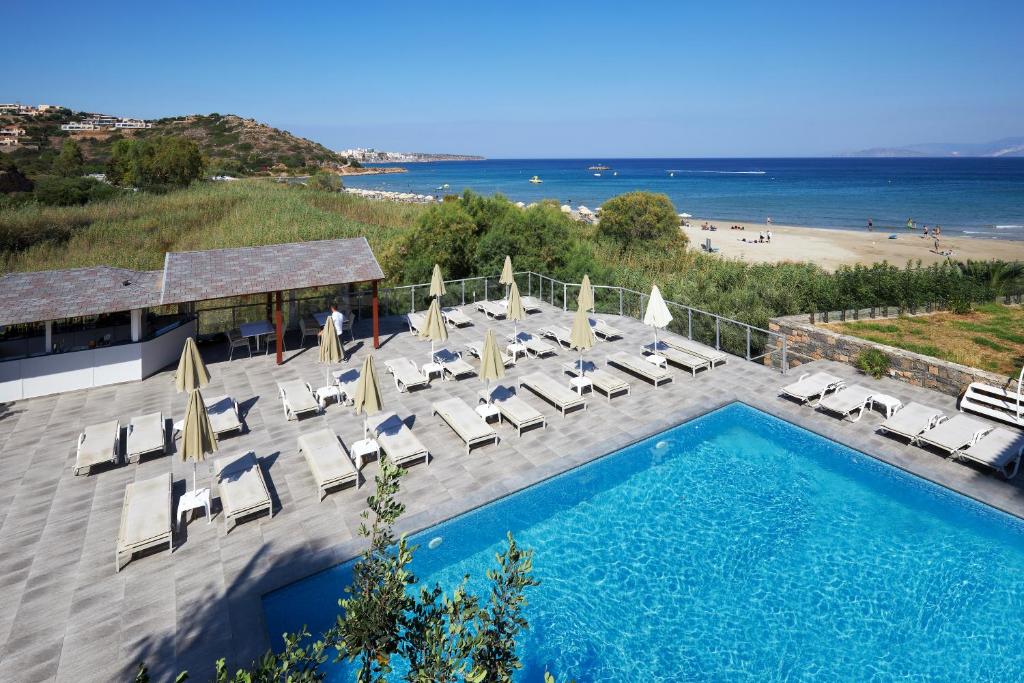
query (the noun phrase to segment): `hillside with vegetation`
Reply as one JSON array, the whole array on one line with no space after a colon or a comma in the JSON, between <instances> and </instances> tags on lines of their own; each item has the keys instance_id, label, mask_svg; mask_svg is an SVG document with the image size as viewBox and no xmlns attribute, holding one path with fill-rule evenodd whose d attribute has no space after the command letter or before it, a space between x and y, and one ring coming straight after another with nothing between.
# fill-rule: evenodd
<instances>
[{"instance_id":1,"label":"hillside with vegetation","mask_svg":"<svg viewBox=\"0 0 1024 683\"><path fill-rule=\"evenodd\" d=\"M360 164L317 143L256 121L229 114L191 115L154 120L150 129L108 129L81 131L61 131L61 124L83 121L94 114L60 110L39 116L0 115L0 125L17 125L27 131L21 145L3 154L29 177L50 174L66 139L74 140L82 151L85 173L103 173L119 140L142 140L163 137L178 137L193 141L206 161L206 170L212 175L259 175L288 173L292 174L311 173L323 169L348 172L359 172Z\"/></svg>"}]
</instances>

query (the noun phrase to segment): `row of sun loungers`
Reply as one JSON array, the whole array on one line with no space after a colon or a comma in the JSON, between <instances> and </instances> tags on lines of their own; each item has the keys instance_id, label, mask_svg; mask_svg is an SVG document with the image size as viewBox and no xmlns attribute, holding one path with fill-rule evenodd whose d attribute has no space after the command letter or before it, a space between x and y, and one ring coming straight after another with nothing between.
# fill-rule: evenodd
<instances>
[{"instance_id":1,"label":"row of sun loungers","mask_svg":"<svg viewBox=\"0 0 1024 683\"><path fill-rule=\"evenodd\" d=\"M611 365L638 376L652 383L656 388L662 384L673 381L672 373L666 369L654 364L642 357L626 352L618 352L609 356L607 362Z\"/></svg>"},{"instance_id":2,"label":"row of sun loungers","mask_svg":"<svg viewBox=\"0 0 1024 683\"><path fill-rule=\"evenodd\" d=\"M76 461L73 470L76 476L83 470L91 471L92 466L108 463L115 464L120 460L121 432L120 423L116 420L86 427L77 442ZM167 426L162 413L157 412L132 418L126 430L125 450L126 460L138 462L143 456L155 453L164 454L168 451Z\"/></svg>"},{"instance_id":3,"label":"row of sun loungers","mask_svg":"<svg viewBox=\"0 0 1024 683\"><path fill-rule=\"evenodd\" d=\"M582 396L562 383L547 375L540 373L531 373L519 379L519 386L527 388L560 410L564 419L567 411L580 407L586 410L586 403Z\"/></svg>"},{"instance_id":4,"label":"row of sun loungers","mask_svg":"<svg viewBox=\"0 0 1024 683\"><path fill-rule=\"evenodd\" d=\"M451 398L433 404L433 414L437 415L464 441L467 455L473 446L489 442L498 443L499 437L492 427L460 398Z\"/></svg>"},{"instance_id":5,"label":"row of sun loungers","mask_svg":"<svg viewBox=\"0 0 1024 683\"><path fill-rule=\"evenodd\" d=\"M906 439L909 444L931 447L958 459L967 460L992 468L1008 479L1017 475L1024 452L1024 433L1001 427L996 427L971 416L959 414L949 417L940 410L914 401L896 409L879 427L880 431ZM879 393L860 385L846 386L844 380L824 372L802 375L798 381L782 388L782 394L822 410L856 422L874 403L874 396Z\"/></svg>"},{"instance_id":6,"label":"row of sun loungers","mask_svg":"<svg viewBox=\"0 0 1024 683\"><path fill-rule=\"evenodd\" d=\"M654 343L645 345L643 348L644 354L664 358L667 363L673 364L688 370L695 376L698 370L706 370L711 368L710 361L685 351L680 350L663 343L659 342L656 347Z\"/></svg>"},{"instance_id":7,"label":"row of sun loungers","mask_svg":"<svg viewBox=\"0 0 1024 683\"><path fill-rule=\"evenodd\" d=\"M608 400L619 394L630 395L630 385L625 381L607 371L600 368L593 362L582 361L576 360L563 365L563 369L572 376L579 376L582 369L586 378L590 381L594 389L604 394Z\"/></svg>"}]
</instances>

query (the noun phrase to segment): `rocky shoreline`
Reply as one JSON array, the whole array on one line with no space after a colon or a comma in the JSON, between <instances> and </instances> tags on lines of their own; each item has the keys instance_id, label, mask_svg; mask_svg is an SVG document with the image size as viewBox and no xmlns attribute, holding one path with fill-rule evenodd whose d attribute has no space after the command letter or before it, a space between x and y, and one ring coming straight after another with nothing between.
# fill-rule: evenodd
<instances>
[{"instance_id":1,"label":"rocky shoreline","mask_svg":"<svg viewBox=\"0 0 1024 683\"><path fill-rule=\"evenodd\" d=\"M368 189L345 187L344 192L356 195L366 199L385 201L391 201L404 203L425 204L430 204L439 200L431 195Z\"/></svg>"}]
</instances>

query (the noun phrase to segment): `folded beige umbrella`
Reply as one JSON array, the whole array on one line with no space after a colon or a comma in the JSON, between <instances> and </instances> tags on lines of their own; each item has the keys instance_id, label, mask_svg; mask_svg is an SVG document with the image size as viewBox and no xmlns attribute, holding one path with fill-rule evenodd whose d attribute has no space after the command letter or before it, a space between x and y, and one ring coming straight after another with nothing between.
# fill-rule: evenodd
<instances>
[{"instance_id":1,"label":"folded beige umbrella","mask_svg":"<svg viewBox=\"0 0 1024 683\"><path fill-rule=\"evenodd\" d=\"M446 290L439 265L435 264L433 271L429 294L433 297L438 297L443 296L446 292Z\"/></svg>"},{"instance_id":2,"label":"folded beige umbrella","mask_svg":"<svg viewBox=\"0 0 1024 683\"><path fill-rule=\"evenodd\" d=\"M579 363L579 369L580 377L584 376L583 351L588 350L594 346L595 342L594 334L590 325L586 310L581 304L574 316L570 339L570 348L580 352ZM578 388L578 392L582 395L582 384Z\"/></svg>"},{"instance_id":3,"label":"folded beige umbrella","mask_svg":"<svg viewBox=\"0 0 1024 683\"><path fill-rule=\"evenodd\" d=\"M505 258L502 271L499 279L499 283L506 285L506 300L509 295L508 290L508 286L514 283L514 278L511 259L508 255Z\"/></svg>"},{"instance_id":4,"label":"folded beige umbrella","mask_svg":"<svg viewBox=\"0 0 1024 683\"><path fill-rule=\"evenodd\" d=\"M506 315L506 319L514 321L514 338L517 338L517 322L525 319L526 314L523 307L519 291L515 282L513 281L510 286L508 294Z\"/></svg>"},{"instance_id":5,"label":"folded beige umbrella","mask_svg":"<svg viewBox=\"0 0 1024 683\"><path fill-rule=\"evenodd\" d=\"M578 297L578 306L584 310L593 310L595 306L594 295L590 280L589 275L585 274L582 281Z\"/></svg>"},{"instance_id":6,"label":"folded beige umbrella","mask_svg":"<svg viewBox=\"0 0 1024 683\"><path fill-rule=\"evenodd\" d=\"M485 335L484 343L481 355L481 366L478 374L481 379L485 380L488 391L488 403L490 403L489 385L492 380L497 381L504 377L505 373L505 368L501 356L500 351L495 340L493 330L488 329Z\"/></svg>"},{"instance_id":7,"label":"folded beige umbrella","mask_svg":"<svg viewBox=\"0 0 1024 683\"><path fill-rule=\"evenodd\" d=\"M192 460L194 471L193 488L196 489L197 469L198 462L204 461L207 454L212 454L218 450L218 445L200 389L192 389L190 393L182 429L181 456L183 461Z\"/></svg>"},{"instance_id":8,"label":"folded beige umbrella","mask_svg":"<svg viewBox=\"0 0 1024 683\"><path fill-rule=\"evenodd\" d=\"M429 338L431 341L431 349L430 362L434 363L434 341L444 341L448 339L448 333L441 314L439 302L436 296L432 301L428 309L426 321L420 333L420 337L425 339Z\"/></svg>"},{"instance_id":9,"label":"folded beige umbrella","mask_svg":"<svg viewBox=\"0 0 1024 683\"><path fill-rule=\"evenodd\" d=\"M356 387L353 404L356 414L364 413L364 440L368 432L368 416L380 411L383 406L378 382L373 362L372 355L367 355L364 360Z\"/></svg>"},{"instance_id":10,"label":"folded beige umbrella","mask_svg":"<svg viewBox=\"0 0 1024 683\"><path fill-rule=\"evenodd\" d=\"M178 392L190 391L206 386L210 380L210 375L203 361L193 338L188 336L183 348L175 375L175 384Z\"/></svg>"},{"instance_id":11,"label":"folded beige umbrella","mask_svg":"<svg viewBox=\"0 0 1024 683\"><path fill-rule=\"evenodd\" d=\"M327 383L330 384L330 365L339 363L342 358L341 346L333 320L329 315L319 336L319 354L318 361L328 366L327 370L328 376Z\"/></svg>"}]
</instances>

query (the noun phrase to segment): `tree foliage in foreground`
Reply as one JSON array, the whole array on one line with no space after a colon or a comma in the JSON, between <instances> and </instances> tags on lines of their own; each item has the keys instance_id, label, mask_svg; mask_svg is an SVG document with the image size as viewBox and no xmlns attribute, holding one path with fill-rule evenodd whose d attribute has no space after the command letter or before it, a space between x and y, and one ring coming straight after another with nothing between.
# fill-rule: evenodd
<instances>
[{"instance_id":1,"label":"tree foliage in foreground","mask_svg":"<svg viewBox=\"0 0 1024 683\"><path fill-rule=\"evenodd\" d=\"M680 222L673 204L665 194L636 191L616 196L602 204L599 227L602 234L624 242L649 241L663 241L686 238L680 231Z\"/></svg>"}]
</instances>

